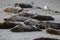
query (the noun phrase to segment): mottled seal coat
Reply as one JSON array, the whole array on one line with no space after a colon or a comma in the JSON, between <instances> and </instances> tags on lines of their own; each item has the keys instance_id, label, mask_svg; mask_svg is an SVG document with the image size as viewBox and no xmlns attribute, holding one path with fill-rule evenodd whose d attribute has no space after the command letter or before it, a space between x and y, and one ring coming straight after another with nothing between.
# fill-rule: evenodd
<instances>
[{"instance_id":1,"label":"mottled seal coat","mask_svg":"<svg viewBox=\"0 0 60 40\"><path fill-rule=\"evenodd\" d=\"M59 23L47 22L40 22L37 26L41 29L45 29L45 25L47 24L50 25L51 28L58 30L60 30L60 24Z\"/></svg>"},{"instance_id":2,"label":"mottled seal coat","mask_svg":"<svg viewBox=\"0 0 60 40\"><path fill-rule=\"evenodd\" d=\"M7 8L3 9L4 12L13 13L19 13L19 11L17 9L13 8Z\"/></svg>"},{"instance_id":3,"label":"mottled seal coat","mask_svg":"<svg viewBox=\"0 0 60 40\"><path fill-rule=\"evenodd\" d=\"M15 27L17 24L13 23L5 22L1 23L0 24L0 29L7 29Z\"/></svg>"},{"instance_id":4,"label":"mottled seal coat","mask_svg":"<svg viewBox=\"0 0 60 40\"><path fill-rule=\"evenodd\" d=\"M50 22L46 22L46 24L50 25L50 27L58 30L60 29L60 23L56 23Z\"/></svg>"},{"instance_id":5,"label":"mottled seal coat","mask_svg":"<svg viewBox=\"0 0 60 40\"><path fill-rule=\"evenodd\" d=\"M60 31L57 30L49 27L51 26L46 24L45 27L46 32L50 34L60 35Z\"/></svg>"},{"instance_id":6,"label":"mottled seal coat","mask_svg":"<svg viewBox=\"0 0 60 40\"><path fill-rule=\"evenodd\" d=\"M31 14L26 12L20 12L22 13L18 14L19 16L30 17L35 16L35 14Z\"/></svg>"},{"instance_id":7,"label":"mottled seal coat","mask_svg":"<svg viewBox=\"0 0 60 40\"><path fill-rule=\"evenodd\" d=\"M29 19L23 22L27 25L37 25L41 22L39 20L33 19Z\"/></svg>"},{"instance_id":8,"label":"mottled seal coat","mask_svg":"<svg viewBox=\"0 0 60 40\"><path fill-rule=\"evenodd\" d=\"M15 21L19 22L23 22L28 19L32 19L28 17L25 17L16 15L14 16L13 16L9 18L6 18L3 20L8 21L14 21L17 22Z\"/></svg>"},{"instance_id":9,"label":"mottled seal coat","mask_svg":"<svg viewBox=\"0 0 60 40\"><path fill-rule=\"evenodd\" d=\"M20 24L22 25L17 25L14 27L10 29L10 31L15 32L22 32L27 31L25 32L29 31L27 32L32 31L42 31L34 25L30 25Z\"/></svg>"}]
</instances>

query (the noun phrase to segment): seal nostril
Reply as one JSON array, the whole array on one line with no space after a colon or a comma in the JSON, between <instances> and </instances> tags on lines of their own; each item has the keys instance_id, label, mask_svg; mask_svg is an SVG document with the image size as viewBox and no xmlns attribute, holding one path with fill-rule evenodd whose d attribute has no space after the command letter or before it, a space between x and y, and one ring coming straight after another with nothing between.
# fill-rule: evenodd
<instances>
[{"instance_id":1,"label":"seal nostril","mask_svg":"<svg viewBox=\"0 0 60 40\"><path fill-rule=\"evenodd\" d=\"M4 22L5 21L8 19L4 18Z\"/></svg>"}]
</instances>

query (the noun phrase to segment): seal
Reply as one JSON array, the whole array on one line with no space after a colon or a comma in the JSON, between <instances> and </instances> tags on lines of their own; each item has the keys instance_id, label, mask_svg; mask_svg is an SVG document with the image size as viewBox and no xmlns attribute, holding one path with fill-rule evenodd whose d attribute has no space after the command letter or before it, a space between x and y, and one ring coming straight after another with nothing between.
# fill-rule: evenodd
<instances>
[{"instance_id":1,"label":"seal","mask_svg":"<svg viewBox=\"0 0 60 40\"><path fill-rule=\"evenodd\" d=\"M18 24L6 22L2 22L4 23L0 23L0 29L9 29L14 27Z\"/></svg>"},{"instance_id":2,"label":"seal","mask_svg":"<svg viewBox=\"0 0 60 40\"><path fill-rule=\"evenodd\" d=\"M60 35L60 31L57 30L49 27L51 26L46 24L45 27L46 32L50 34Z\"/></svg>"},{"instance_id":3,"label":"seal","mask_svg":"<svg viewBox=\"0 0 60 40\"><path fill-rule=\"evenodd\" d=\"M13 7L14 8L7 8L3 9L4 12L13 13L19 13L19 10L18 10Z\"/></svg>"},{"instance_id":4,"label":"seal","mask_svg":"<svg viewBox=\"0 0 60 40\"><path fill-rule=\"evenodd\" d=\"M36 31L42 31L40 30L34 25L28 25L20 24L22 25L17 25L14 27L10 29L10 31L15 32L25 32Z\"/></svg>"},{"instance_id":5,"label":"seal","mask_svg":"<svg viewBox=\"0 0 60 40\"><path fill-rule=\"evenodd\" d=\"M9 18L4 18L4 21L10 21L19 22L23 22L28 19L32 19L28 17L25 17L21 16L15 15Z\"/></svg>"},{"instance_id":6,"label":"seal","mask_svg":"<svg viewBox=\"0 0 60 40\"><path fill-rule=\"evenodd\" d=\"M21 3L15 3L15 6L18 6L22 8L32 8L34 3L29 4Z\"/></svg>"},{"instance_id":7,"label":"seal","mask_svg":"<svg viewBox=\"0 0 60 40\"><path fill-rule=\"evenodd\" d=\"M29 19L23 22L27 25L37 25L41 22L39 20L33 19Z\"/></svg>"},{"instance_id":8,"label":"seal","mask_svg":"<svg viewBox=\"0 0 60 40\"><path fill-rule=\"evenodd\" d=\"M39 15L35 15L37 16L33 16L30 18L36 19L42 21L50 21L55 19L51 16Z\"/></svg>"}]
</instances>

